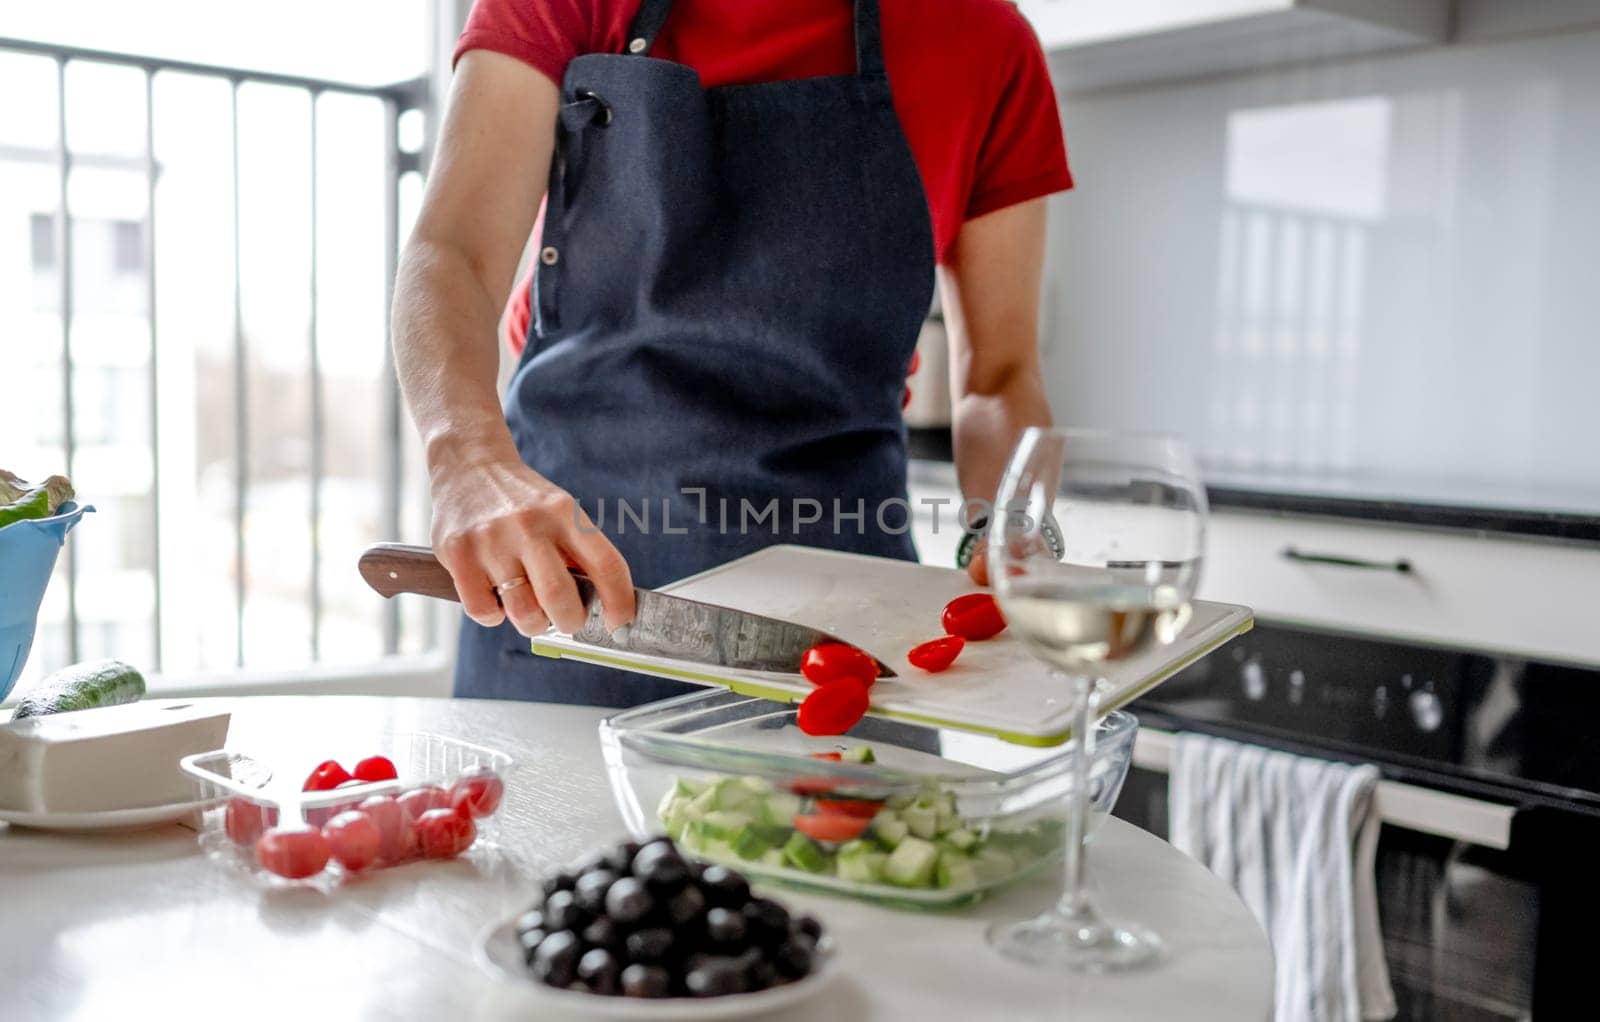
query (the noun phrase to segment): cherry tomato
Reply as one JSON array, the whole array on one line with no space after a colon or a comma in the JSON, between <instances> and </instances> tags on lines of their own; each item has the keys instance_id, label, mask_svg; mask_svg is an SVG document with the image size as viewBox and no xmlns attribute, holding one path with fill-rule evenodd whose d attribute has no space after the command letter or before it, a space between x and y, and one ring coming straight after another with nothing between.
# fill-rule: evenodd
<instances>
[{"instance_id":1,"label":"cherry tomato","mask_svg":"<svg viewBox=\"0 0 1600 1022\"><path fill-rule=\"evenodd\" d=\"M417 833L421 853L424 857L440 859L450 858L469 848L476 836L476 828L470 816L465 816L451 809L429 809L417 820Z\"/></svg>"},{"instance_id":2,"label":"cherry tomato","mask_svg":"<svg viewBox=\"0 0 1600 1022\"><path fill-rule=\"evenodd\" d=\"M382 839L378 825L368 814L358 809L343 812L336 816L323 827L323 834L328 843L330 857L341 864L348 871L357 872L372 865L379 857Z\"/></svg>"},{"instance_id":3,"label":"cherry tomato","mask_svg":"<svg viewBox=\"0 0 1600 1022\"><path fill-rule=\"evenodd\" d=\"M439 808L450 808L450 795L441 787L430 785L425 785L405 792L398 797L397 802L413 820L418 820L427 811Z\"/></svg>"},{"instance_id":4,"label":"cherry tomato","mask_svg":"<svg viewBox=\"0 0 1600 1022\"><path fill-rule=\"evenodd\" d=\"M796 830L805 835L819 841L839 842L851 840L861 836L867 829L870 824L870 819L840 815L796 815L792 821Z\"/></svg>"},{"instance_id":5,"label":"cherry tomato","mask_svg":"<svg viewBox=\"0 0 1600 1022\"><path fill-rule=\"evenodd\" d=\"M291 879L299 879L315 875L325 867L329 858L329 843L320 830L312 827L273 828L264 833L257 842L255 848L257 861L265 869L277 875Z\"/></svg>"},{"instance_id":6,"label":"cherry tomato","mask_svg":"<svg viewBox=\"0 0 1600 1022\"><path fill-rule=\"evenodd\" d=\"M225 809L224 822L225 834L238 845L253 846L266 828L277 825L278 815L276 808L257 804L247 799L237 797L229 799Z\"/></svg>"},{"instance_id":7,"label":"cherry tomato","mask_svg":"<svg viewBox=\"0 0 1600 1022\"><path fill-rule=\"evenodd\" d=\"M912 399L912 389L908 386L904 386L901 402L901 408L903 412L908 407Z\"/></svg>"},{"instance_id":8,"label":"cherry tomato","mask_svg":"<svg viewBox=\"0 0 1600 1022\"><path fill-rule=\"evenodd\" d=\"M907 371L908 376L916 374L920 367L920 349L914 349L911 358Z\"/></svg>"},{"instance_id":9,"label":"cherry tomato","mask_svg":"<svg viewBox=\"0 0 1600 1022\"><path fill-rule=\"evenodd\" d=\"M486 817L495 813L503 797L504 783L492 769L480 765L468 769L461 774L450 789L450 805L459 812L465 811L469 816Z\"/></svg>"},{"instance_id":10,"label":"cherry tomato","mask_svg":"<svg viewBox=\"0 0 1600 1022\"><path fill-rule=\"evenodd\" d=\"M818 799L815 803L816 813L825 816L842 816L870 820L875 817L882 807L881 803L873 801L848 799Z\"/></svg>"},{"instance_id":11,"label":"cherry tomato","mask_svg":"<svg viewBox=\"0 0 1600 1022\"><path fill-rule=\"evenodd\" d=\"M833 752L820 752L810 754L813 759L832 761L842 761L842 753L835 751Z\"/></svg>"},{"instance_id":12,"label":"cherry tomato","mask_svg":"<svg viewBox=\"0 0 1600 1022\"><path fill-rule=\"evenodd\" d=\"M824 685L842 678L851 678L870 685L878 674L876 662L863 651L845 643L830 642L818 644L807 650L801 660L801 674L815 685Z\"/></svg>"},{"instance_id":13,"label":"cherry tomato","mask_svg":"<svg viewBox=\"0 0 1600 1022\"><path fill-rule=\"evenodd\" d=\"M405 861L413 856L416 838L414 821L409 814L392 796L371 796L357 807L372 820L378 831L380 839L378 855L386 862L393 863Z\"/></svg>"},{"instance_id":14,"label":"cherry tomato","mask_svg":"<svg viewBox=\"0 0 1600 1022\"><path fill-rule=\"evenodd\" d=\"M353 778L337 761L329 760L321 763L312 771L303 784L302 791L316 791L331 790Z\"/></svg>"},{"instance_id":15,"label":"cherry tomato","mask_svg":"<svg viewBox=\"0 0 1600 1022\"><path fill-rule=\"evenodd\" d=\"M907 655L909 661L912 665L929 672L939 672L948 668L964 648L965 639L956 635L948 635L922 644L912 649Z\"/></svg>"},{"instance_id":16,"label":"cherry tomato","mask_svg":"<svg viewBox=\"0 0 1600 1022\"><path fill-rule=\"evenodd\" d=\"M383 756L372 756L359 761L352 772L355 779L365 782L398 779L398 773L394 763L389 759Z\"/></svg>"},{"instance_id":17,"label":"cherry tomato","mask_svg":"<svg viewBox=\"0 0 1600 1022\"><path fill-rule=\"evenodd\" d=\"M833 791L835 783L832 779L819 777L800 777L789 783L788 789L795 794L804 797L827 795Z\"/></svg>"},{"instance_id":18,"label":"cherry tomato","mask_svg":"<svg viewBox=\"0 0 1600 1022\"><path fill-rule=\"evenodd\" d=\"M1007 624L994 597L988 593L971 593L956 598L945 606L941 621L947 633L959 636L970 641L980 641L990 638L1004 630Z\"/></svg>"},{"instance_id":19,"label":"cherry tomato","mask_svg":"<svg viewBox=\"0 0 1600 1022\"><path fill-rule=\"evenodd\" d=\"M843 734L862 719L871 704L866 684L854 678L845 677L814 689L802 702L797 714L797 724L804 733L812 735L828 735Z\"/></svg>"}]
</instances>

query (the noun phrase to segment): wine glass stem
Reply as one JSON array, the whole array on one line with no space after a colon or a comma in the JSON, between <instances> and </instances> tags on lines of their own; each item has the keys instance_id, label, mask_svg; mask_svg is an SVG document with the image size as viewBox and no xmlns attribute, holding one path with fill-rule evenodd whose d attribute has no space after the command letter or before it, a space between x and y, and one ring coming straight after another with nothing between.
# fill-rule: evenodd
<instances>
[{"instance_id":1,"label":"wine glass stem","mask_svg":"<svg viewBox=\"0 0 1600 1022\"><path fill-rule=\"evenodd\" d=\"M1072 782L1069 795L1067 839L1065 853L1066 875L1064 889L1057 907L1061 915L1086 925L1092 924L1096 917L1085 882L1086 848L1089 814L1089 789L1095 742L1093 705L1094 695L1094 679L1082 674L1072 677L1074 708L1073 733L1078 744L1078 753L1073 759Z\"/></svg>"}]
</instances>

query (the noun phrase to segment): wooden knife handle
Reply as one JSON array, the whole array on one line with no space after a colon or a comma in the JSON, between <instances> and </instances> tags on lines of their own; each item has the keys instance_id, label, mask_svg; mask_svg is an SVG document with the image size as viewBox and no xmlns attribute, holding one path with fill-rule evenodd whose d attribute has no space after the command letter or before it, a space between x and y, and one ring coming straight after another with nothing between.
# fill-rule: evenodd
<instances>
[{"instance_id":1,"label":"wooden knife handle","mask_svg":"<svg viewBox=\"0 0 1600 1022\"><path fill-rule=\"evenodd\" d=\"M452 578L429 547L384 543L373 545L363 552L358 563L359 570L370 587L385 597L392 597L401 593L411 593L453 601L460 600Z\"/></svg>"}]
</instances>

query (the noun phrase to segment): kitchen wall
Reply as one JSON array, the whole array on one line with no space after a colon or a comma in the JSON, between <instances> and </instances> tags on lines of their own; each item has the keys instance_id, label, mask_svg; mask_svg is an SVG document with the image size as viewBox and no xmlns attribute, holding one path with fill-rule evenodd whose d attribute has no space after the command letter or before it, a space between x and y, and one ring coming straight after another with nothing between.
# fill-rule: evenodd
<instances>
[{"instance_id":1,"label":"kitchen wall","mask_svg":"<svg viewBox=\"0 0 1600 1022\"><path fill-rule=\"evenodd\" d=\"M1044 318L1049 386L1058 419L1066 423L1181 430L1198 439L1216 473L1400 481L1394 487L1439 485L1470 498L1600 511L1600 28L1594 28L1063 97L1062 114L1078 188L1053 200Z\"/></svg>"}]
</instances>

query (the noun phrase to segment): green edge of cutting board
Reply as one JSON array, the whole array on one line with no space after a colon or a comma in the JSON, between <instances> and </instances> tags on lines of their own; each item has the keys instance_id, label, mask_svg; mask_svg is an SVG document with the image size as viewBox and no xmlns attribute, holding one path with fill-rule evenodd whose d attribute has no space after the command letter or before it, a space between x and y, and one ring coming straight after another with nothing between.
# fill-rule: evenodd
<instances>
[{"instance_id":1,"label":"green edge of cutting board","mask_svg":"<svg viewBox=\"0 0 1600 1022\"><path fill-rule=\"evenodd\" d=\"M536 636L531 642L532 653L554 659L571 659L629 671L729 689L741 695L784 703L797 702L795 694L785 689L767 686L747 679L730 679L690 669L653 665L646 671L635 661L599 653L581 655L548 644ZM874 709L873 714L925 725L993 736L1014 744L1032 747L1054 747L1069 741L1072 737L1071 728L1049 735L1023 734L981 727L919 714ZM1254 622L1253 615L1214 642L1198 648L1163 672L1153 676L1137 687L1123 692L1115 702L1101 707L1103 713L1117 709L1136 699L1170 677L1233 639L1250 631Z\"/></svg>"}]
</instances>

